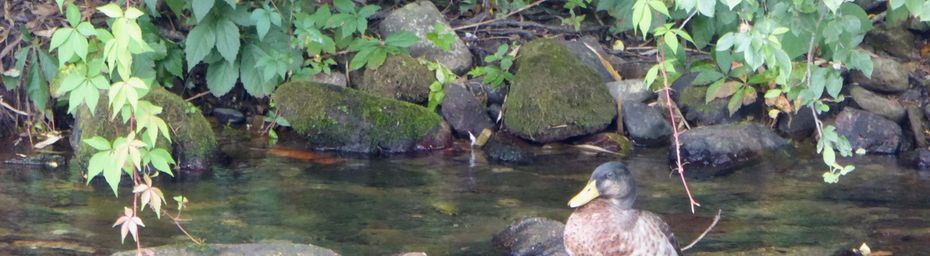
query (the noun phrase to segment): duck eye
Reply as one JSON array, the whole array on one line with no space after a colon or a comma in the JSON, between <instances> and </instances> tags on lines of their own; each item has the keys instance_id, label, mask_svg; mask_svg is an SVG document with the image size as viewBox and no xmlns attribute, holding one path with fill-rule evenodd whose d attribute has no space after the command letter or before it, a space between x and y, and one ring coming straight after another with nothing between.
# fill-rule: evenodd
<instances>
[{"instance_id":1,"label":"duck eye","mask_svg":"<svg viewBox=\"0 0 930 256\"><path fill-rule=\"evenodd\" d=\"M608 172L606 175L607 178L614 178L615 174L612 172Z\"/></svg>"}]
</instances>

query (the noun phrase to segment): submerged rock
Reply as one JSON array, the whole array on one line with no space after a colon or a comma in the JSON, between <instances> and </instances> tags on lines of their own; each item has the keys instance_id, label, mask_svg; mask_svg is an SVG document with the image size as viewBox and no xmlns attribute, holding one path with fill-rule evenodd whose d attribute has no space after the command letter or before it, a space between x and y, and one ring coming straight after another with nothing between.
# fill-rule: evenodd
<instances>
[{"instance_id":1,"label":"submerged rock","mask_svg":"<svg viewBox=\"0 0 930 256\"><path fill-rule=\"evenodd\" d=\"M376 69L366 69L360 83L356 86L358 90L382 97L395 99L415 103L424 103L428 101L429 86L435 80L433 73L424 65L415 59L409 56L399 55L395 55L387 58L382 66Z\"/></svg>"},{"instance_id":2,"label":"submerged rock","mask_svg":"<svg viewBox=\"0 0 930 256\"><path fill-rule=\"evenodd\" d=\"M458 84L445 85L444 92L444 96L440 112L458 136L468 138L469 133L477 137L484 129L493 128L493 123L484 104L481 104L477 98L463 86Z\"/></svg>"},{"instance_id":3,"label":"submerged rock","mask_svg":"<svg viewBox=\"0 0 930 256\"><path fill-rule=\"evenodd\" d=\"M493 134L483 149L489 159L495 161L516 163L525 164L535 162L536 154L536 148L521 139L509 134L501 132Z\"/></svg>"},{"instance_id":4,"label":"submerged rock","mask_svg":"<svg viewBox=\"0 0 930 256\"><path fill-rule=\"evenodd\" d=\"M182 168L192 170L205 170L217 152L217 141L213 130L210 124L199 111L193 112L187 111L187 104L181 97L162 88L155 86L142 98L158 106L162 107L163 111L159 116L166 122L172 131L171 138L172 144L168 150L179 154L180 158L176 159ZM115 125L109 120L110 112L106 104L98 104L93 116L86 105L79 106L75 119L75 123L72 136L80 139L71 139L72 146L75 150L75 157L82 166L97 151L92 148L85 146L80 142L98 135L111 140L118 134L123 135L128 134L127 126ZM108 102L107 95L101 95L99 102L103 103ZM167 141L160 139L157 145L161 147L166 147Z\"/></svg>"},{"instance_id":5,"label":"submerged rock","mask_svg":"<svg viewBox=\"0 0 930 256\"><path fill-rule=\"evenodd\" d=\"M406 5L391 12L378 26L382 36L386 38L393 33L404 31L415 33L420 40L408 49L411 55L415 57L424 57L429 60L442 64L457 74L463 74L471 68L472 64L472 55L468 48L464 43L457 35L451 47L451 52L445 52L426 39L428 33L433 32L435 23L442 23L448 28L447 32L455 34L448 25L442 14L431 1L418 1Z\"/></svg>"},{"instance_id":6,"label":"submerged rock","mask_svg":"<svg viewBox=\"0 0 930 256\"><path fill-rule=\"evenodd\" d=\"M618 155L625 156L630 154L633 149L632 143L625 136L612 132L604 132L597 134L583 137L576 142L576 145L586 145L595 146L612 152L616 152Z\"/></svg>"},{"instance_id":7,"label":"submerged rock","mask_svg":"<svg viewBox=\"0 0 930 256\"><path fill-rule=\"evenodd\" d=\"M930 149L924 148L920 148L913 151L908 152L902 156L903 164L907 165L920 170L926 170L930 169Z\"/></svg>"},{"instance_id":8,"label":"submerged rock","mask_svg":"<svg viewBox=\"0 0 930 256\"><path fill-rule=\"evenodd\" d=\"M596 73L573 57L566 48L554 40L540 39L531 42L522 47L517 60L517 72L504 106L505 110L503 121L508 131L516 135L538 143L547 143L596 132L604 129L612 122L617 113L616 105Z\"/></svg>"},{"instance_id":9,"label":"submerged rock","mask_svg":"<svg viewBox=\"0 0 930 256\"><path fill-rule=\"evenodd\" d=\"M679 137L681 144L681 159L687 169L685 173L700 176L716 175L742 166L760 159L765 153L783 148L788 145L787 141L777 135L768 128L760 124L750 123L718 125L699 127L683 132ZM669 158L673 164L675 160L675 154L674 147L670 147ZM686 167L696 167L697 169L690 169Z\"/></svg>"},{"instance_id":10,"label":"submerged rock","mask_svg":"<svg viewBox=\"0 0 930 256\"><path fill-rule=\"evenodd\" d=\"M494 236L493 243L506 251L507 255L518 256L567 256L568 254L563 245L563 239L564 223L549 219L548 218L536 218L528 218L518 221Z\"/></svg>"},{"instance_id":11,"label":"submerged rock","mask_svg":"<svg viewBox=\"0 0 930 256\"><path fill-rule=\"evenodd\" d=\"M674 132L670 123L658 108L641 103L635 102L623 103L622 113L623 112L624 125L631 138L635 144L645 146L660 146L668 144L669 138Z\"/></svg>"},{"instance_id":12,"label":"submerged rock","mask_svg":"<svg viewBox=\"0 0 930 256\"><path fill-rule=\"evenodd\" d=\"M871 75L871 78L867 78L862 72L855 70L849 73L850 83L856 83L865 88L875 91L887 93L897 93L905 91L909 88L909 74L916 69L912 64L903 64L889 57L879 56L872 57L874 69Z\"/></svg>"},{"instance_id":13,"label":"submerged rock","mask_svg":"<svg viewBox=\"0 0 930 256\"><path fill-rule=\"evenodd\" d=\"M451 144L451 134L448 126L439 115L421 106L405 102L377 97L348 88L310 82L289 82L280 86L271 97L276 103L281 116L288 120L295 131L306 138L308 143L316 149L368 153L391 152L403 152L444 148Z\"/></svg>"},{"instance_id":14,"label":"submerged rock","mask_svg":"<svg viewBox=\"0 0 930 256\"><path fill-rule=\"evenodd\" d=\"M881 96L859 86L853 86L850 90L850 95L856 103L858 105L864 110L881 116L893 121L898 122L903 121L905 114L905 109L898 101Z\"/></svg>"},{"instance_id":15,"label":"submerged rock","mask_svg":"<svg viewBox=\"0 0 930 256\"><path fill-rule=\"evenodd\" d=\"M214 255L237 256L262 255L283 255L306 256L338 256L339 254L329 249L309 244L277 243L253 243L249 244L208 244L196 246L197 245L169 245L142 249L151 252L155 255L173 255L177 256ZM136 250L114 253L113 256L129 256L136 255Z\"/></svg>"},{"instance_id":16,"label":"submerged rock","mask_svg":"<svg viewBox=\"0 0 930 256\"><path fill-rule=\"evenodd\" d=\"M861 148L872 154L896 154L902 142L902 130L898 124L894 122L872 113L848 107L839 113L835 120L835 125L839 134L845 136L849 141L854 151Z\"/></svg>"}]
</instances>

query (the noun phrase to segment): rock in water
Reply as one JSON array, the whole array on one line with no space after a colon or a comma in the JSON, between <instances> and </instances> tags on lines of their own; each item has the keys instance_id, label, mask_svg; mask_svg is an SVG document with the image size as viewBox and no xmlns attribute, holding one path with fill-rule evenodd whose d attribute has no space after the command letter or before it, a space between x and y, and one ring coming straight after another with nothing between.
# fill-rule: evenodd
<instances>
[{"instance_id":1,"label":"rock in water","mask_svg":"<svg viewBox=\"0 0 930 256\"><path fill-rule=\"evenodd\" d=\"M835 125L839 134L845 136L849 141L854 151L860 148L865 149L867 153L880 154L896 154L902 142L902 130L898 124L894 122L872 113L848 107L839 113L835 120Z\"/></svg>"},{"instance_id":2,"label":"rock in water","mask_svg":"<svg viewBox=\"0 0 930 256\"><path fill-rule=\"evenodd\" d=\"M485 128L493 128L493 124L488 114L485 105L481 104L476 97L463 86L458 84L445 85L444 92L445 95L442 102L441 113L442 115L458 136L468 138L469 133L477 137Z\"/></svg>"},{"instance_id":3,"label":"rock in water","mask_svg":"<svg viewBox=\"0 0 930 256\"><path fill-rule=\"evenodd\" d=\"M213 129L201 112L187 112L187 104L181 97L170 92L161 87L155 86L142 98L162 108L163 112L159 116L166 122L172 131L170 148L165 148L170 152L176 149L180 154L180 159L176 159L183 169L194 170L205 170L212 161L217 151L217 143ZM112 140L118 134L125 136L128 132L127 126L115 125L109 120L110 112L106 104L97 104L96 111L92 114L86 104L79 107L76 116L76 128L72 132L72 136L81 139L72 141L72 146L75 150L75 159L83 165L97 151L92 148L84 146L80 141L96 136L100 136ZM162 138L158 143L159 148L169 143ZM101 94L100 102L108 102L106 94Z\"/></svg>"},{"instance_id":4,"label":"rock in water","mask_svg":"<svg viewBox=\"0 0 930 256\"><path fill-rule=\"evenodd\" d=\"M245 123L246 118L244 114L236 109L226 108L218 108L213 109L212 113L214 117L216 117L220 124L240 124Z\"/></svg>"},{"instance_id":5,"label":"rock in water","mask_svg":"<svg viewBox=\"0 0 930 256\"><path fill-rule=\"evenodd\" d=\"M507 255L518 256L568 256L563 244L563 237L564 224L557 221L545 218L527 218L513 224L506 229L495 235L493 241L495 245L505 250Z\"/></svg>"},{"instance_id":6,"label":"rock in water","mask_svg":"<svg viewBox=\"0 0 930 256\"><path fill-rule=\"evenodd\" d=\"M396 152L445 148L451 143L451 133L448 126L439 115L421 106L405 102L373 96L353 89L310 82L289 82L280 86L272 96L282 117L289 121L294 130L306 138L309 144L318 149L365 153Z\"/></svg>"},{"instance_id":7,"label":"rock in water","mask_svg":"<svg viewBox=\"0 0 930 256\"><path fill-rule=\"evenodd\" d=\"M658 108L641 103L635 102L624 103L622 108L624 123L626 130L635 144L645 146L658 146L667 145L673 132L672 127L670 123Z\"/></svg>"},{"instance_id":8,"label":"rock in water","mask_svg":"<svg viewBox=\"0 0 930 256\"><path fill-rule=\"evenodd\" d=\"M816 128L814 116L810 108L803 106L795 113L787 113L791 116L783 116L778 119L776 129L782 134L794 139L802 139L810 136Z\"/></svg>"},{"instance_id":9,"label":"rock in water","mask_svg":"<svg viewBox=\"0 0 930 256\"><path fill-rule=\"evenodd\" d=\"M681 142L681 157L686 169L686 175L709 176L720 174L758 160L767 152L780 149L788 145L787 141L777 135L768 128L760 124L748 123L738 124L716 125L696 128L683 132L679 138ZM670 147L669 158L673 164L675 160L675 154L674 147ZM687 167L694 167L697 169L691 169Z\"/></svg>"},{"instance_id":10,"label":"rock in water","mask_svg":"<svg viewBox=\"0 0 930 256\"><path fill-rule=\"evenodd\" d=\"M457 35L453 44L450 52L445 52L426 39L428 33L433 32L435 23L442 23L449 29L446 31L455 35L455 33L444 19L442 14L431 1L418 1L406 5L393 11L380 23L379 29L383 37L387 37L394 33L404 31L415 33L420 40L408 49L411 55L415 57L422 57L442 64L457 74L463 74L471 68L472 62L472 55L468 48Z\"/></svg>"},{"instance_id":11,"label":"rock in water","mask_svg":"<svg viewBox=\"0 0 930 256\"><path fill-rule=\"evenodd\" d=\"M486 152L489 159L495 161L517 163L523 164L532 163L536 157L536 148L517 137L503 132L498 132L491 136L491 137L484 147L484 152Z\"/></svg>"},{"instance_id":12,"label":"rock in water","mask_svg":"<svg viewBox=\"0 0 930 256\"><path fill-rule=\"evenodd\" d=\"M872 57L874 69L871 75L871 78L867 78L861 71L854 70L849 73L850 83L856 83L868 89L879 92L890 93L897 93L905 91L909 88L909 82L908 77L911 72L915 70L916 66L909 64L903 64L889 57L880 56Z\"/></svg>"},{"instance_id":13,"label":"rock in water","mask_svg":"<svg viewBox=\"0 0 930 256\"><path fill-rule=\"evenodd\" d=\"M850 90L850 95L859 107L867 111L881 116L893 121L898 122L904 119L905 113L905 109L898 101L881 96L859 86L853 86Z\"/></svg>"},{"instance_id":14,"label":"rock in water","mask_svg":"<svg viewBox=\"0 0 930 256\"><path fill-rule=\"evenodd\" d=\"M508 131L523 138L540 143L547 143L596 132L604 129L612 122L617 113L616 105L597 74L574 58L565 47L554 40L540 39L531 42L522 47L517 60L517 72L506 101L503 121Z\"/></svg>"},{"instance_id":15,"label":"rock in water","mask_svg":"<svg viewBox=\"0 0 930 256\"><path fill-rule=\"evenodd\" d=\"M382 66L376 69L365 69L361 84L357 84L357 89L377 96L405 101L415 103L426 103L428 99L429 89L430 84L435 80L434 75L425 65L419 63L419 61L409 56L395 55L387 58Z\"/></svg>"}]
</instances>

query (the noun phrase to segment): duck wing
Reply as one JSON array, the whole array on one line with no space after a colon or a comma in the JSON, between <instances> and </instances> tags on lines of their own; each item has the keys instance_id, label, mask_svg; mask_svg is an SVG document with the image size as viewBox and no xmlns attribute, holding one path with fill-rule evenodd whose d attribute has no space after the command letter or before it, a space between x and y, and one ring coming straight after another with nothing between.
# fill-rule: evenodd
<instances>
[{"instance_id":1,"label":"duck wing","mask_svg":"<svg viewBox=\"0 0 930 256\"><path fill-rule=\"evenodd\" d=\"M683 255L678 242L674 234L671 230L668 224L657 215L648 211L639 211L639 217L636 224L637 229L640 231L642 236L647 239L650 245L649 248L654 248L654 252L649 253L653 255Z\"/></svg>"}]
</instances>

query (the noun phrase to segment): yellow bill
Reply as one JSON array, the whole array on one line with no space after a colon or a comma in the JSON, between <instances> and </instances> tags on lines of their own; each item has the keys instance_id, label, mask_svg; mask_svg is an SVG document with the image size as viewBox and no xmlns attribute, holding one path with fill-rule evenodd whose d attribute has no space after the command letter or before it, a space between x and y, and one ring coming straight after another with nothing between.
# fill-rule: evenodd
<instances>
[{"instance_id":1,"label":"yellow bill","mask_svg":"<svg viewBox=\"0 0 930 256\"><path fill-rule=\"evenodd\" d=\"M599 192L598 192L595 180L590 180L587 184L578 194L571 198L568 204L571 208L576 208L581 206L600 196Z\"/></svg>"}]
</instances>

